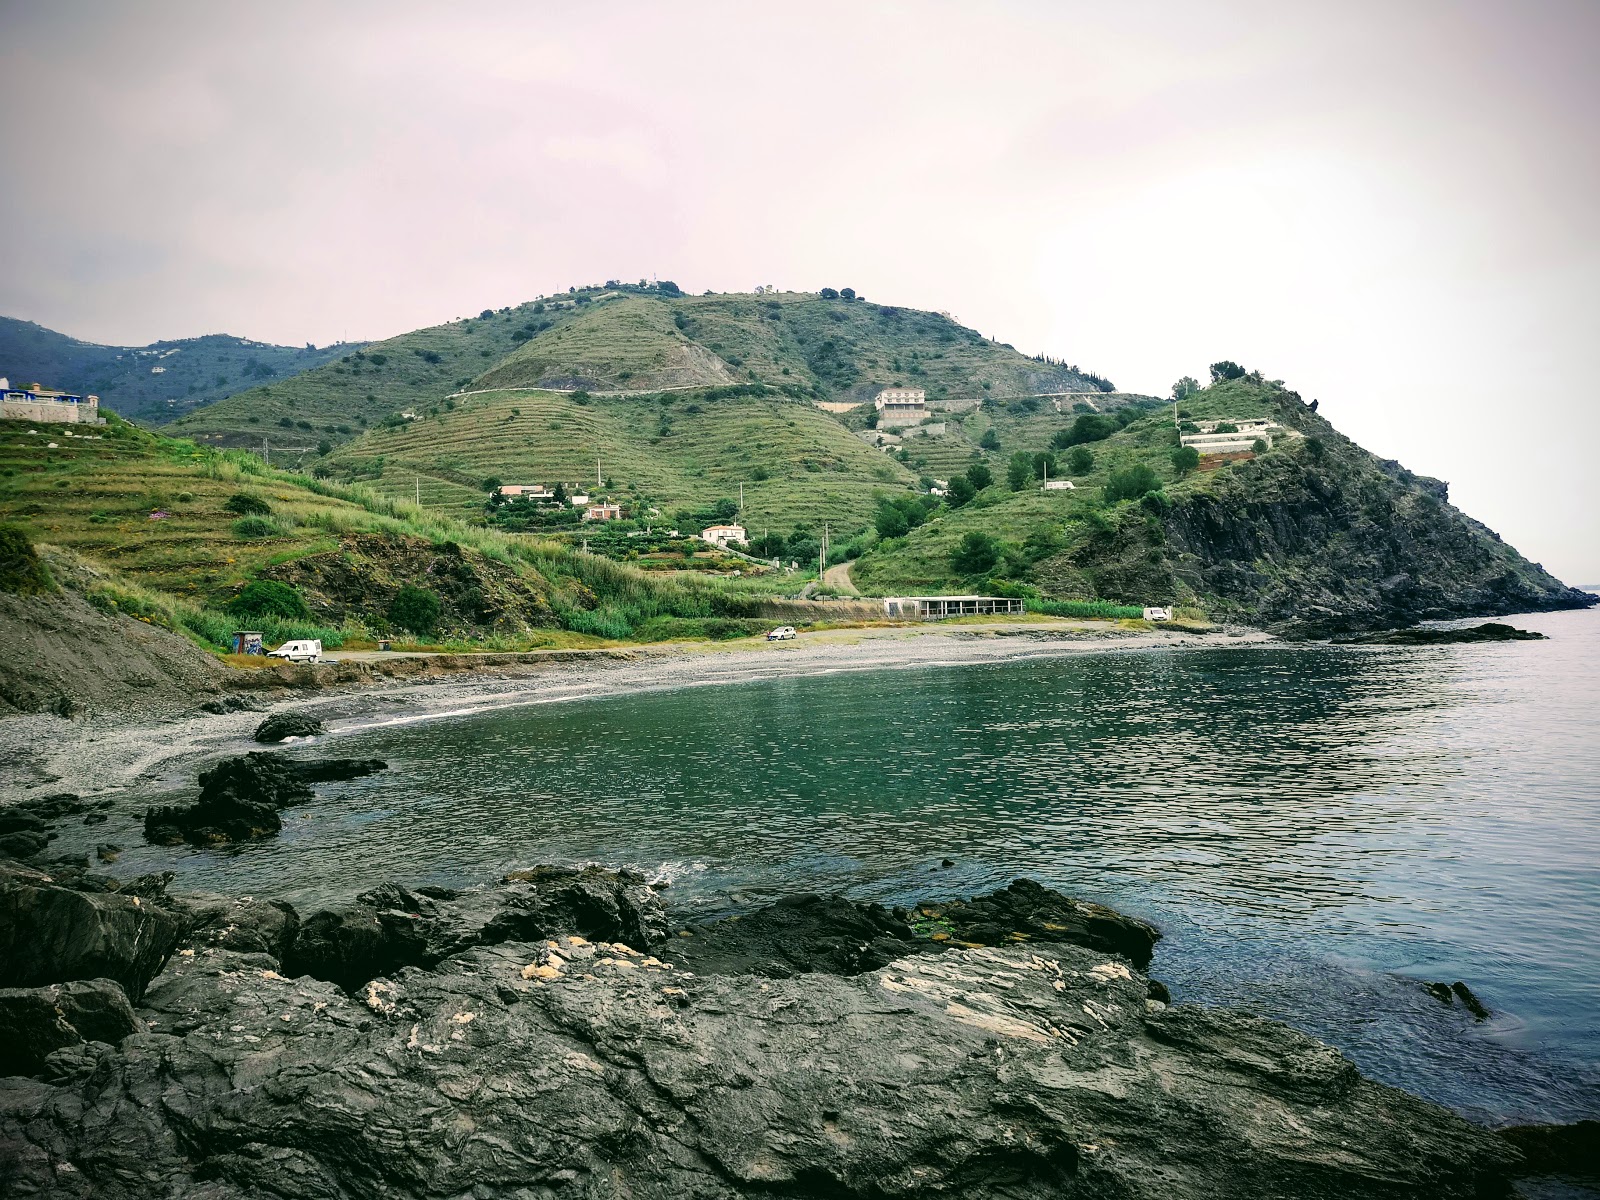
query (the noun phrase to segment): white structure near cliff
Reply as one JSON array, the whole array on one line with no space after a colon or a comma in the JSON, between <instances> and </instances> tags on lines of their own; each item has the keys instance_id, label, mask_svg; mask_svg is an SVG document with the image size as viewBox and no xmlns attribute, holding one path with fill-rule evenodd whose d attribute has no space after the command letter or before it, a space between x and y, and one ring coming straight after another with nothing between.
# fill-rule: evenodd
<instances>
[{"instance_id":1,"label":"white structure near cliff","mask_svg":"<svg viewBox=\"0 0 1600 1200\"><path fill-rule=\"evenodd\" d=\"M1247 451L1251 449L1255 441L1260 439L1270 447L1289 432L1275 422L1265 419L1223 420L1196 422L1197 433L1180 434L1181 445L1193 447L1203 455Z\"/></svg>"},{"instance_id":2,"label":"white structure near cliff","mask_svg":"<svg viewBox=\"0 0 1600 1200\"><path fill-rule=\"evenodd\" d=\"M745 544L748 540L746 528L737 524L709 526L701 531L700 538L707 543L725 549L729 543Z\"/></svg>"},{"instance_id":3,"label":"white structure near cliff","mask_svg":"<svg viewBox=\"0 0 1600 1200\"><path fill-rule=\"evenodd\" d=\"M885 388L879 392L874 402L878 417L878 428L895 428L918 424L928 416L925 391L919 388Z\"/></svg>"},{"instance_id":4,"label":"white structure near cliff","mask_svg":"<svg viewBox=\"0 0 1600 1200\"><path fill-rule=\"evenodd\" d=\"M13 388L6 379L0 379L0 419L36 422L81 423L102 425L106 423L98 414L98 397L93 395L83 396L45 388L36 383Z\"/></svg>"}]
</instances>

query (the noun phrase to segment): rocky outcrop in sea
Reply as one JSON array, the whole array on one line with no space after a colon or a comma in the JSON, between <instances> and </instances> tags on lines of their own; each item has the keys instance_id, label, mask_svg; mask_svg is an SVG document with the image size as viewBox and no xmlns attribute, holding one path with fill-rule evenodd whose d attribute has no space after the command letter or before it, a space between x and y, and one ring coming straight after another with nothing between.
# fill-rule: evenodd
<instances>
[{"instance_id":1,"label":"rocky outcrop in sea","mask_svg":"<svg viewBox=\"0 0 1600 1200\"><path fill-rule=\"evenodd\" d=\"M1151 926L1022 880L991 896L890 909L827 896L797 896L733 920L676 924L642 876L625 871L537 868L476 890L382 886L347 904L303 914L281 901L169 895L164 876L119 881L78 869L49 872L10 864L0 871L0 1030L11 1047L0 1083L0 1168L12 1195L66 1197L775 1197L1469 1197L1502 1195L1521 1155L1509 1142L1441 1108L1365 1078L1336 1051L1286 1027L1242 1012L1170 1005L1144 972L1159 935Z\"/></svg>"}]
</instances>

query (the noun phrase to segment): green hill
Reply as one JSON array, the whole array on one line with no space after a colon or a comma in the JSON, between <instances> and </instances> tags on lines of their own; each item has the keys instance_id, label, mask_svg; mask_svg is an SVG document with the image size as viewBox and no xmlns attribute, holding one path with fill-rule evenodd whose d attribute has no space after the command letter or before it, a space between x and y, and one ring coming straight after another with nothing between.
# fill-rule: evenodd
<instances>
[{"instance_id":1,"label":"green hill","mask_svg":"<svg viewBox=\"0 0 1600 1200\"><path fill-rule=\"evenodd\" d=\"M0 375L15 384L37 382L57 389L101 396L102 403L127 418L158 424L268 381L286 379L348 353L351 347L285 347L221 334L158 342L142 347L116 347L81 341L26 321L0 317Z\"/></svg>"},{"instance_id":2,"label":"green hill","mask_svg":"<svg viewBox=\"0 0 1600 1200\"><path fill-rule=\"evenodd\" d=\"M669 288L613 285L580 290L401 335L348 353L296 378L245 391L178 421L178 433L223 445L259 445L264 439L289 446L347 441L396 412L424 413L463 393L520 389L637 393L760 382L797 399L845 403L866 401L885 385L922 386L933 400L1018 396L1042 392L1110 392L1109 382L1077 368L1020 354L938 314L804 293L686 296Z\"/></svg>"}]
</instances>

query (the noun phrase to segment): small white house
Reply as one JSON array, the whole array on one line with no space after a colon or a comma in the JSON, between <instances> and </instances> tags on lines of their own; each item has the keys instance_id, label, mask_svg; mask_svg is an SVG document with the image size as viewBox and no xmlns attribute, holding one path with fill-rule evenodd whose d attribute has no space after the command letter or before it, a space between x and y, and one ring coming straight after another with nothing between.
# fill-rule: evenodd
<instances>
[{"instance_id":1,"label":"small white house","mask_svg":"<svg viewBox=\"0 0 1600 1200\"><path fill-rule=\"evenodd\" d=\"M1042 490L1047 491L1058 491L1075 490L1075 484L1069 480L1049 480L1043 484Z\"/></svg>"},{"instance_id":2,"label":"small white house","mask_svg":"<svg viewBox=\"0 0 1600 1200\"><path fill-rule=\"evenodd\" d=\"M745 544L748 540L745 527L735 524L717 525L705 528L700 535L700 539L719 548L725 548L730 543Z\"/></svg>"},{"instance_id":3,"label":"small white house","mask_svg":"<svg viewBox=\"0 0 1600 1200\"><path fill-rule=\"evenodd\" d=\"M529 484L527 485L503 485L498 489L501 495L507 497L523 497L531 501L538 502L549 501L554 496L551 489L542 484Z\"/></svg>"}]
</instances>

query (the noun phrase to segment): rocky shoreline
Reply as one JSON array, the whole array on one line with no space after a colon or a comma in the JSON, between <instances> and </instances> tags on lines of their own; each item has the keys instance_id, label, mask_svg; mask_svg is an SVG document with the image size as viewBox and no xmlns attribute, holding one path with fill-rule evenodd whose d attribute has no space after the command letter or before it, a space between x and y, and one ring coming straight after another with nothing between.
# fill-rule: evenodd
<instances>
[{"instance_id":1,"label":"rocky shoreline","mask_svg":"<svg viewBox=\"0 0 1600 1200\"><path fill-rule=\"evenodd\" d=\"M117 881L79 867L48 870L0 864L0 1070L0 1167L13 1195L65 1197L531 1197L535 1196L1472 1197L1506 1195L1531 1146L1572 1146L1565 1131L1507 1139L1361 1074L1338 1052L1278 1023L1236 1011L1172 1005L1146 971L1160 933L1145 923L1022 880L989 896L889 909L832 896L796 896L739 918L682 926L642 875L540 867L475 890L381 886L351 902L304 914L270 899L169 895L165 876Z\"/></svg>"}]
</instances>

